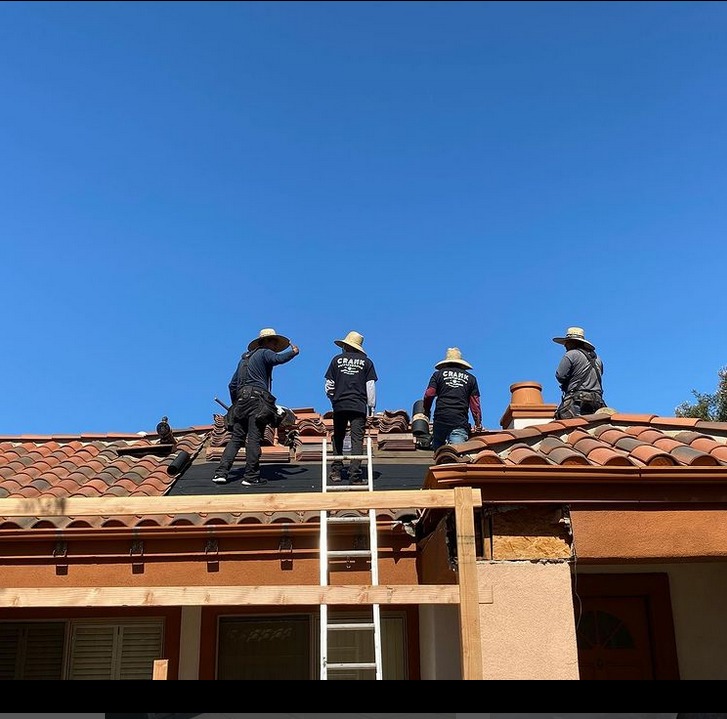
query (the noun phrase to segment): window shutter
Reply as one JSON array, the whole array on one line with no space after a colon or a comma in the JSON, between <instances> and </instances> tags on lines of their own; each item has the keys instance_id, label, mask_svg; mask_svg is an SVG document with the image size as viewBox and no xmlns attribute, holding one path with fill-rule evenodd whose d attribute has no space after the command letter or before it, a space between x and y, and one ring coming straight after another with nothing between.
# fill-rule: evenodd
<instances>
[{"instance_id":1,"label":"window shutter","mask_svg":"<svg viewBox=\"0 0 727 719\"><path fill-rule=\"evenodd\" d=\"M72 632L71 651L71 656L69 665L68 678L72 680L115 679L113 672L116 630L114 626L102 624L74 624Z\"/></svg>"},{"instance_id":2,"label":"window shutter","mask_svg":"<svg viewBox=\"0 0 727 719\"><path fill-rule=\"evenodd\" d=\"M64 622L34 622L24 623L12 622L10 623L0 623L0 680L13 679L45 679L56 680L62 678L65 626Z\"/></svg>"},{"instance_id":3,"label":"window shutter","mask_svg":"<svg viewBox=\"0 0 727 719\"><path fill-rule=\"evenodd\" d=\"M74 624L69 674L69 679L151 679L153 674L153 661L161 657L162 647L163 621L116 624Z\"/></svg>"},{"instance_id":4,"label":"window shutter","mask_svg":"<svg viewBox=\"0 0 727 719\"><path fill-rule=\"evenodd\" d=\"M121 627L122 645L119 674L119 679L151 679L153 674L153 661L162 657L162 622L150 623L125 625Z\"/></svg>"},{"instance_id":5,"label":"window shutter","mask_svg":"<svg viewBox=\"0 0 727 719\"><path fill-rule=\"evenodd\" d=\"M27 680L42 679L62 680L63 660L65 641L65 623L61 622L51 623L31 623L27 625L25 648L25 655L23 667L22 678Z\"/></svg>"}]
</instances>

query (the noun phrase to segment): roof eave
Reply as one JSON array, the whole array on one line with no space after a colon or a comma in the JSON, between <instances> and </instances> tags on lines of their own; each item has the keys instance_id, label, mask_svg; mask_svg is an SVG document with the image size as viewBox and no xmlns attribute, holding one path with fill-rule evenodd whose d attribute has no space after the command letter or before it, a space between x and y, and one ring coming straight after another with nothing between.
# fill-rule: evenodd
<instances>
[{"instance_id":1,"label":"roof eave","mask_svg":"<svg viewBox=\"0 0 727 719\"><path fill-rule=\"evenodd\" d=\"M453 463L431 466L426 476L424 488L450 488L463 485L481 488L483 504L522 503L622 503L645 502L674 503L727 503L727 466L704 467L670 466L647 467L627 466L601 467L585 466L485 465Z\"/></svg>"}]
</instances>

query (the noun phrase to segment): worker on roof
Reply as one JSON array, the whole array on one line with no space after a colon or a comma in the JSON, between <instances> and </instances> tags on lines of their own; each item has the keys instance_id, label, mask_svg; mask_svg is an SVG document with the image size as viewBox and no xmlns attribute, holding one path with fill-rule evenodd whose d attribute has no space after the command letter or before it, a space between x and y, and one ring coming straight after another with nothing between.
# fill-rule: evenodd
<instances>
[{"instance_id":1,"label":"worker on roof","mask_svg":"<svg viewBox=\"0 0 727 719\"><path fill-rule=\"evenodd\" d=\"M595 351L594 345L585 338L584 330L579 327L569 327L564 337L553 337L554 342L565 346L566 350L557 367L555 376L562 392L562 399L555 413L556 419L566 419L595 412L606 405L603 399L602 377L604 364Z\"/></svg>"},{"instance_id":2,"label":"worker on roof","mask_svg":"<svg viewBox=\"0 0 727 719\"><path fill-rule=\"evenodd\" d=\"M232 425L231 436L212 479L214 483L225 484L228 480L228 474L240 448L244 443L246 461L244 475L240 483L248 486L266 483L260 476L261 444L267 424L275 426L282 419L277 410L275 396L271 394L273 367L288 362L299 354L299 348L286 337L276 333L272 328L261 329L258 337L249 342L248 349L242 356L228 386L232 405Z\"/></svg>"},{"instance_id":3,"label":"worker on roof","mask_svg":"<svg viewBox=\"0 0 727 719\"><path fill-rule=\"evenodd\" d=\"M342 348L341 352L333 357L325 374L325 392L331 403L333 411L333 447L334 455L342 455L345 435L350 429L351 443L351 454L360 457L363 453L363 442L367 413L372 416L376 405L376 388L375 384L378 379L374 364L363 349L364 337L356 331L350 331L343 340L335 340L334 344ZM361 459L353 458L350 463L349 481L353 484L364 482L361 471ZM343 460L334 460L328 478L330 482L337 483L342 482Z\"/></svg>"},{"instance_id":4,"label":"worker on roof","mask_svg":"<svg viewBox=\"0 0 727 719\"><path fill-rule=\"evenodd\" d=\"M436 450L446 443L451 444L467 441L470 435L469 412L473 416L476 431L480 431L482 419L480 400L480 393L476 377L469 371L473 366L463 359L459 348L454 347L447 349L445 358L435 364L435 371L432 375L423 397L423 412L429 419L432 405L436 399L433 421L431 448Z\"/></svg>"}]
</instances>

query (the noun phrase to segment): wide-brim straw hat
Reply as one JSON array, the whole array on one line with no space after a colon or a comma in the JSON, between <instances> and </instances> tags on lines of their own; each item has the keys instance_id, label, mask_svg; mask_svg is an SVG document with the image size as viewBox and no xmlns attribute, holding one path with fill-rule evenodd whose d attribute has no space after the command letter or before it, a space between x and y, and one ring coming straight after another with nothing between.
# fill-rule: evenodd
<instances>
[{"instance_id":1,"label":"wide-brim straw hat","mask_svg":"<svg viewBox=\"0 0 727 719\"><path fill-rule=\"evenodd\" d=\"M454 347L447 349L445 358L435 364L435 368L437 369L447 364L456 364L466 368L472 368L472 365L463 359L459 348Z\"/></svg>"},{"instance_id":2,"label":"wide-brim straw hat","mask_svg":"<svg viewBox=\"0 0 727 719\"><path fill-rule=\"evenodd\" d=\"M357 351L361 352L365 354L363 347L364 337L359 333L355 331L350 331L344 339L334 341L334 344L344 349L352 348Z\"/></svg>"},{"instance_id":3,"label":"wide-brim straw hat","mask_svg":"<svg viewBox=\"0 0 727 719\"><path fill-rule=\"evenodd\" d=\"M583 328L577 327L569 327L564 337L554 337L553 341L559 344L564 344L568 341L575 341L581 343L591 350L595 349L594 345L585 338L585 334Z\"/></svg>"},{"instance_id":4,"label":"wide-brim straw hat","mask_svg":"<svg viewBox=\"0 0 727 719\"><path fill-rule=\"evenodd\" d=\"M271 348L274 352L279 352L287 348L290 344L289 338L279 334L272 328L263 328L260 332L257 338L251 341L248 346L249 351L253 350L260 346L260 341L267 339L274 339L275 343Z\"/></svg>"}]
</instances>

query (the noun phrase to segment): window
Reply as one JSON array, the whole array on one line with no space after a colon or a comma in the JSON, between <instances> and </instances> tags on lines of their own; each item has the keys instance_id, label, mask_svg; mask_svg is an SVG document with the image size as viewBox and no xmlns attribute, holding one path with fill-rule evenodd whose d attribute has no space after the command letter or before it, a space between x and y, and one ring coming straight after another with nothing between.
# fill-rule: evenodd
<instances>
[{"instance_id":1,"label":"window","mask_svg":"<svg viewBox=\"0 0 727 719\"><path fill-rule=\"evenodd\" d=\"M217 679L319 679L319 616L310 614L300 615L253 617L222 617L219 622ZM384 679L406 679L406 621L403 613L388 613L382 616L382 658ZM329 639L329 659L333 661L360 662L373 661L373 644L369 632L334 632ZM329 672L329 679L364 679L373 677L373 669ZM349 613L337 617L350 620L365 620L365 615Z\"/></svg>"},{"instance_id":2,"label":"window","mask_svg":"<svg viewBox=\"0 0 727 719\"><path fill-rule=\"evenodd\" d=\"M58 621L50 622L0 622L0 679L152 679L153 663L162 653L163 620L131 621L120 622Z\"/></svg>"},{"instance_id":3,"label":"window","mask_svg":"<svg viewBox=\"0 0 727 719\"><path fill-rule=\"evenodd\" d=\"M72 622L71 628L70 653L68 675L68 679L109 679L116 680L151 679L153 672L153 662L162 655L163 647L162 643L163 625L162 620L118 623L88 622Z\"/></svg>"},{"instance_id":4,"label":"window","mask_svg":"<svg viewBox=\"0 0 727 719\"><path fill-rule=\"evenodd\" d=\"M0 623L0 680L43 679L57 680L62 678L64 643L66 624L61 622L29 622L25 623L11 622Z\"/></svg>"}]
</instances>

